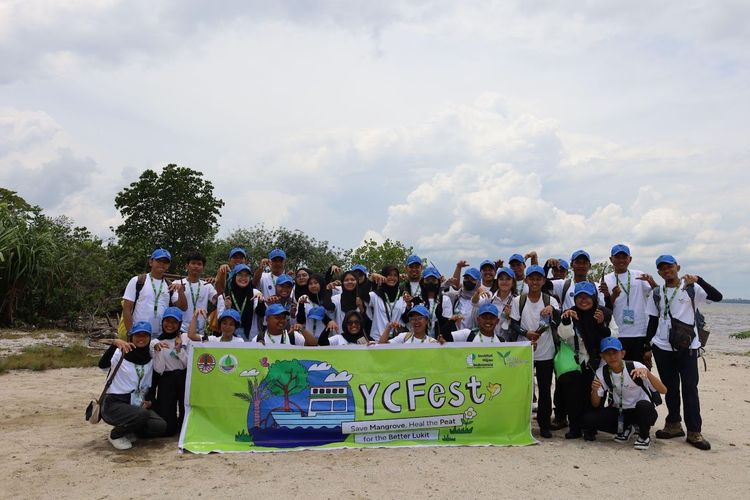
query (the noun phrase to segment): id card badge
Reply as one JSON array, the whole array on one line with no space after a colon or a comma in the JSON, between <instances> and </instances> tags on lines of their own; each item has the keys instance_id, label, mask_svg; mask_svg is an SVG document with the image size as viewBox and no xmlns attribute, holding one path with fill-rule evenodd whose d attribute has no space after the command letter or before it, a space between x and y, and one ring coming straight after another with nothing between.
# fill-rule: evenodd
<instances>
[{"instance_id":1,"label":"id card badge","mask_svg":"<svg viewBox=\"0 0 750 500\"><path fill-rule=\"evenodd\" d=\"M618 416L617 433L621 435L624 431L624 415L621 411Z\"/></svg>"},{"instance_id":2,"label":"id card badge","mask_svg":"<svg viewBox=\"0 0 750 500\"><path fill-rule=\"evenodd\" d=\"M634 324L635 316L635 311L632 309L624 309L622 315L623 324L626 325L632 325Z\"/></svg>"},{"instance_id":3,"label":"id card badge","mask_svg":"<svg viewBox=\"0 0 750 500\"><path fill-rule=\"evenodd\" d=\"M138 406L138 407L142 406L144 400L143 395L139 390L137 390L131 393L131 400L130 404L134 406Z\"/></svg>"}]
</instances>

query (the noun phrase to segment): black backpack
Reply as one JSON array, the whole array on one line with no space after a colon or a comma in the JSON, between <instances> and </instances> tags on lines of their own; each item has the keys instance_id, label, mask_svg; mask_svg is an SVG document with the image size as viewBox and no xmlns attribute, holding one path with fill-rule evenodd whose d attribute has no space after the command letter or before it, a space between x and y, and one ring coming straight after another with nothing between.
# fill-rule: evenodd
<instances>
[{"instance_id":1,"label":"black backpack","mask_svg":"<svg viewBox=\"0 0 750 500\"><path fill-rule=\"evenodd\" d=\"M651 391L640 377L637 377L632 379L647 395L654 406L658 406L662 404L661 394L657 391ZM605 365L602 370L605 383L611 389L613 386L610 369L608 365ZM629 376L634 369L635 369L634 362L629 360L625 360L625 369Z\"/></svg>"}]
</instances>

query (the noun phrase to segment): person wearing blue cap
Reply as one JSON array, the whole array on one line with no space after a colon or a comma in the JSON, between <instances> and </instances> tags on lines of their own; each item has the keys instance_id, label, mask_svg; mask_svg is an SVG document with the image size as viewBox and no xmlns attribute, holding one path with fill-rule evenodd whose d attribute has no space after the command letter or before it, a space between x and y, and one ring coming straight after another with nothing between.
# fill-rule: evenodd
<instances>
[{"instance_id":1,"label":"person wearing blue cap","mask_svg":"<svg viewBox=\"0 0 750 500\"><path fill-rule=\"evenodd\" d=\"M253 277L253 281L266 299L272 296L276 293L276 287L278 278L285 274L286 253L281 248L276 248L269 252L268 258L261 259Z\"/></svg>"},{"instance_id":2,"label":"person wearing blue cap","mask_svg":"<svg viewBox=\"0 0 750 500\"><path fill-rule=\"evenodd\" d=\"M552 406L551 389L553 370L553 361L556 351L555 341L556 329L560 317L559 306L555 298L541 291L546 280L543 267L536 265L531 265L525 269L526 281L529 291L513 299L511 310L511 328L524 340L530 340L534 348L534 365L539 396L538 401L537 420L540 430L540 435L545 438L551 438L551 420Z\"/></svg>"},{"instance_id":3,"label":"person wearing blue cap","mask_svg":"<svg viewBox=\"0 0 750 500\"><path fill-rule=\"evenodd\" d=\"M165 310L162 319L162 327L160 335L151 342L151 352L154 372L152 386L156 392L154 404L154 409L167 424L165 435L170 436L178 432L181 427L185 412L184 405L184 397L188 358L190 343L187 333L181 334L180 329L182 322L182 311L175 307L170 307Z\"/></svg>"},{"instance_id":4,"label":"person wearing blue cap","mask_svg":"<svg viewBox=\"0 0 750 500\"><path fill-rule=\"evenodd\" d=\"M505 341L496 335L496 328L500 320L499 316L500 314L498 307L492 303L486 303L478 307L476 318L477 327L470 329L462 329L451 332L444 335L446 341L451 342L496 343Z\"/></svg>"},{"instance_id":5,"label":"person wearing blue cap","mask_svg":"<svg viewBox=\"0 0 750 500\"><path fill-rule=\"evenodd\" d=\"M319 339L322 333L329 328L330 321L327 316L327 312L322 306L313 305L305 315L305 322L298 322L306 327L304 328L309 331L318 339Z\"/></svg>"},{"instance_id":6,"label":"person wearing blue cap","mask_svg":"<svg viewBox=\"0 0 750 500\"><path fill-rule=\"evenodd\" d=\"M156 412L151 409L153 398L152 382L153 366L149 345L152 330L149 321L135 322L127 334L127 342L117 338L102 356L98 365L101 369L109 371L107 379L111 380L102 403L101 415L104 421L113 427L108 438L114 448L120 450L130 449L136 436L145 437L159 437L164 435L167 424Z\"/></svg>"},{"instance_id":7,"label":"person wearing blue cap","mask_svg":"<svg viewBox=\"0 0 750 500\"><path fill-rule=\"evenodd\" d=\"M620 340L614 337L606 337L600 341L600 352L605 363L597 371L591 385L590 399L593 409L584 416L584 439L594 442L597 430L614 434L614 440L623 443L628 441L632 433L632 425L638 426L638 436L633 447L638 450L646 450L651 446L650 429L657 420L657 412L653 402L655 392L662 394L667 393L667 387L639 361L624 361L625 352ZM607 392L611 392L613 404L605 408L601 402Z\"/></svg>"},{"instance_id":8,"label":"person wearing blue cap","mask_svg":"<svg viewBox=\"0 0 750 500\"><path fill-rule=\"evenodd\" d=\"M394 344L413 343L436 343L439 341L427 335L427 327L429 320L429 312L424 305L417 305L410 310L408 314L408 330L399 334L397 330L401 324L397 322L390 322L378 340L380 344L390 343ZM389 337L395 335L392 339ZM443 342L442 337L440 342Z\"/></svg>"},{"instance_id":9,"label":"person wearing blue cap","mask_svg":"<svg viewBox=\"0 0 750 500\"><path fill-rule=\"evenodd\" d=\"M481 278L481 286L486 289L491 293L495 293L495 284L497 264L494 260L486 259L481 262L479 267Z\"/></svg>"},{"instance_id":10,"label":"person wearing blue cap","mask_svg":"<svg viewBox=\"0 0 750 500\"><path fill-rule=\"evenodd\" d=\"M318 345L317 339L311 332L305 329L303 325L297 324L289 328L289 322L290 314L288 310L280 304L271 304L265 309L264 313L266 328L253 338L252 342L262 344L267 346L272 345L283 345L314 346Z\"/></svg>"},{"instance_id":11,"label":"person wearing blue cap","mask_svg":"<svg viewBox=\"0 0 750 500\"><path fill-rule=\"evenodd\" d=\"M569 309L574 306L574 289L576 284L588 281L588 273L591 268L591 259L589 254L584 250L577 250L571 255L570 264L573 274L572 278L560 279L554 279L549 281L550 287L549 293L555 296L561 304L561 310L564 311ZM604 308L606 303L603 293L597 292L598 305ZM604 312L608 316L607 323L611 317L611 311L607 308ZM564 261L560 260L558 262L564 263Z\"/></svg>"},{"instance_id":12,"label":"person wearing blue cap","mask_svg":"<svg viewBox=\"0 0 750 500\"><path fill-rule=\"evenodd\" d=\"M293 294L291 298L297 301L297 314L296 323L306 324L308 315L312 308L320 306L325 310L325 328L338 326L335 324L329 324L335 314L335 306L332 301L332 293L331 288L327 286L324 274L314 273L307 279L307 294L297 297ZM317 338L321 331L313 331ZM297 285L295 284L294 290L296 291ZM324 318L318 318L322 321Z\"/></svg>"},{"instance_id":13,"label":"person wearing blue cap","mask_svg":"<svg viewBox=\"0 0 750 500\"><path fill-rule=\"evenodd\" d=\"M428 335L434 338L438 338L442 335L450 330L450 321L452 314L452 304L450 298L441 292L441 277L438 271L435 267L430 266L424 269L420 283L420 294L412 298L412 305L423 305L429 310ZM408 309L402 316L402 321L407 322Z\"/></svg>"},{"instance_id":14,"label":"person wearing blue cap","mask_svg":"<svg viewBox=\"0 0 750 500\"><path fill-rule=\"evenodd\" d=\"M646 307L647 303L650 298L652 289L657 286L652 276L637 270L629 269L632 258L630 248L622 243L612 246L610 260L614 271L604 276L600 285L600 290L604 295L607 307L613 311L613 318L618 328L618 337L622 343L626 352L625 359L641 362L651 367L651 348L646 337L647 320Z\"/></svg>"},{"instance_id":15,"label":"person wearing blue cap","mask_svg":"<svg viewBox=\"0 0 750 500\"><path fill-rule=\"evenodd\" d=\"M183 320L180 331L187 332L195 311L200 309L207 310L209 302L216 305L217 295L218 295L213 285L201 279L205 265L206 259L204 255L197 251L191 251L185 255L187 277L183 278L178 281L183 287L187 299L187 307L183 315ZM198 329L202 336L206 329L206 317L198 315Z\"/></svg>"},{"instance_id":16,"label":"person wearing blue cap","mask_svg":"<svg viewBox=\"0 0 750 500\"><path fill-rule=\"evenodd\" d=\"M528 293L528 287L525 281L526 260L530 260L531 265L538 265L538 257L536 251L532 251L523 256L517 253L512 254L509 258L508 262L508 266L514 272L517 284L516 295L519 295L523 293Z\"/></svg>"},{"instance_id":17,"label":"person wearing blue cap","mask_svg":"<svg viewBox=\"0 0 750 500\"><path fill-rule=\"evenodd\" d=\"M400 288L401 286L402 295L408 294L413 297L421 295L420 283L424 267L422 258L417 255L409 255L406 260L406 268L405 268L407 279L401 283Z\"/></svg>"},{"instance_id":18,"label":"person wearing blue cap","mask_svg":"<svg viewBox=\"0 0 750 500\"><path fill-rule=\"evenodd\" d=\"M680 405L680 391L682 398L688 443L701 450L710 450L710 444L702 435L702 421L698 391L699 372L697 362L702 344L700 336L696 333L699 314L696 304L722 301L722 294L699 276L688 274L679 277L680 266L672 255L660 255L656 261L657 272L664 281L664 286L655 288L653 298L648 302L647 311L649 318L647 336L651 341L658 371L668 390L666 397L667 415L664 428L656 432L656 438L665 439L686 436L681 424Z\"/></svg>"},{"instance_id":19,"label":"person wearing blue cap","mask_svg":"<svg viewBox=\"0 0 750 500\"><path fill-rule=\"evenodd\" d=\"M379 341L384 331L387 335L403 326L401 319L402 315L407 309L407 305L399 286L400 275L397 266L387 265L382 270L383 282L379 284L377 290L369 292L365 301L367 314L372 321L370 336L374 341Z\"/></svg>"},{"instance_id":20,"label":"person wearing blue cap","mask_svg":"<svg viewBox=\"0 0 750 500\"><path fill-rule=\"evenodd\" d=\"M250 268L244 264L237 264L230 275L229 284L224 295L218 299L216 313L218 318L225 310L234 309L240 314L240 322L235 331L235 335L246 341L254 337L259 330L261 319L257 317L262 311L261 292L253 288Z\"/></svg>"},{"instance_id":21,"label":"person wearing blue cap","mask_svg":"<svg viewBox=\"0 0 750 500\"><path fill-rule=\"evenodd\" d=\"M167 250L160 248L153 251L149 261L150 271L146 274L142 274L132 277L126 287L122 299L122 315L125 331L129 331L135 322L147 321L151 324L152 332L161 332L161 318L165 309L173 302L183 311L187 309L187 300L181 283L168 281L164 276L168 269L171 261L171 255Z\"/></svg>"},{"instance_id":22,"label":"person wearing blue cap","mask_svg":"<svg viewBox=\"0 0 750 500\"><path fill-rule=\"evenodd\" d=\"M453 327L449 326L449 330L466 329L470 329L475 326L473 313L475 305L472 300L481 282L481 273L476 267L470 267L463 273L462 280L462 286L457 290L452 290L446 293L451 299L453 312L451 319L455 326ZM464 261L459 262L459 264L463 263Z\"/></svg>"},{"instance_id":23,"label":"person wearing blue cap","mask_svg":"<svg viewBox=\"0 0 750 500\"><path fill-rule=\"evenodd\" d=\"M295 325L298 305L293 298L293 290L294 280L288 275L282 273L275 282L275 294L267 298L266 298L264 303L259 304L258 309L258 314L263 314L264 308L272 304L280 304L291 314L290 323Z\"/></svg>"},{"instance_id":24,"label":"person wearing blue cap","mask_svg":"<svg viewBox=\"0 0 750 500\"><path fill-rule=\"evenodd\" d=\"M217 271L217 272L214 282L214 286L218 295L229 294L229 287L231 276L231 272L238 264L248 264L247 253L245 249L241 247L234 247L229 252L227 264L222 264Z\"/></svg>"}]
</instances>

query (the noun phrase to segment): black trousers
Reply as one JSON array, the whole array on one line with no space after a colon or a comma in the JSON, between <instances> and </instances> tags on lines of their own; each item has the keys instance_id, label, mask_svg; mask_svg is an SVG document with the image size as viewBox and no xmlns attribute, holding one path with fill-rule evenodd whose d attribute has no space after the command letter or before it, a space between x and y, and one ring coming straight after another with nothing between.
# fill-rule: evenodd
<instances>
[{"instance_id":1,"label":"black trousers","mask_svg":"<svg viewBox=\"0 0 750 500\"><path fill-rule=\"evenodd\" d=\"M167 425L165 435L171 436L180 431L184 417L184 399L186 376L186 370L178 370L166 371L161 374L155 374L157 387L156 398L154 408L158 415L163 418Z\"/></svg>"},{"instance_id":2,"label":"black trousers","mask_svg":"<svg viewBox=\"0 0 750 500\"><path fill-rule=\"evenodd\" d=\"M107 423L114 426L110 434L111 439L120 438L128 434L133 433L143 437L159 437L164 435L167 426L165 421L156 413L152 410L130 404L131 394L107 394L103 402L102 409L102 419Z\"/></svg>"},{"instance_id":3,"label":"black trousers","mask_svg":"<svg viewBox=\"0 0 750 500\"><path fill-rule=\"evenodd\" d=\"M540 429L549 429L552 411L552 400L551 389L554 366L553 360L534 361L534 366L536 370L536 378L538 394L537 421L539 425Z\"/></svg>"},{"instance_id":4,"label":"black trousers","mask_svg":"<svg viewBox=\"0 0 750 500\"><path fill-rule=\"evenodd\" d=\"M557 378L555 389L555 413L558 418L562 415L568 416L569 420L569 429L573 432L580 432L583 427L583 419L585 412L591 408L590 399L588 396L593 374L592 370L584 370L584 372L577 371L566 373Z\"/></svg>"},{"instance_id":5,"label":"black trousers","mask_svg":"<svg viewBox=\"0 0 750 500\"><path fill-rule=\"evenodd\" d=\"M644 357L644 348L646 340L646 336L642 337L620 337L619 339L626 353L624 358L625 360L636 361L643 363Z\"/></svg>"},{"instance_id":6,"label":"black trousers","mask_svg":"<svg viewBox=\"0 0 750 500\"><path fill-rule=\"evenodd\" d=\"M637 403L634 409L623 409L624 424L626 426L634 424L639 426L639 434L641 438L645 438L649 436L651 426L653 426L657 419L657 412L655 406L650 401L642 400ZM597 430L613 434L617 432L619 413L618 407L610 406L609 407L601 408L590 411L584 416L584 432L595 434Z\"/></svg>"},{"instance_id":7,"label":"black trousers","mask_svg":"<svg viewBox=\"0 0 750 500\"><path fill-rule=\"evenodd\" d=\"M653 352L660 378L667 388L665 399L668 412L665 422L672 423L681 422L680 409L680 391L682 395L682 402L684 406L685 424L689 432L701 432L702 422L698 391L699 373L697 360L698 356L698 350L672 351L662 350L654 345Z\"/></svg>"}]
</instances>

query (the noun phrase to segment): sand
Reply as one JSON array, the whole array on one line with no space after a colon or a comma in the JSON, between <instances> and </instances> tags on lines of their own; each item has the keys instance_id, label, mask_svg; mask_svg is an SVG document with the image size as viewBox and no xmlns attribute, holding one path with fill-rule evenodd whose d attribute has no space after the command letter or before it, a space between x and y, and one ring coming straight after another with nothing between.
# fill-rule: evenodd
<instances>
[{"instance_id":1,"label":"sand","mask_svg":"<svg viewBox=\"0 0 750 500\"><path fill-rule=\"evenodd\" d=\"M680 439L665 441L655 439L650 450L643 452L613 441L604 433L596 443L563 440L563 430L537 445L517 448L479 447L350 450L247 454L179 455L176 439L139 440L131 451L115 451L106 440L110 427L105 424L91 425L83 421L83 410L89 399L101 388L101 372L95 368L53 370L45 372L16 371L0 376L0 427L4 447L0 473L6 479L0 491L1 498L140 498L152 495L163 498L227 495L244 498L452 498L456 499L525 497L536 498L600 497L646 495L656 498L694 497L743 498L750 497L750 432L747 415L750 408L750 356L708 354L709 372L701 372L701 394L705 435L714 448L706 453L695 449ZM666 408L659 407L661 426Z\"/></svg>"}]
</instances>

